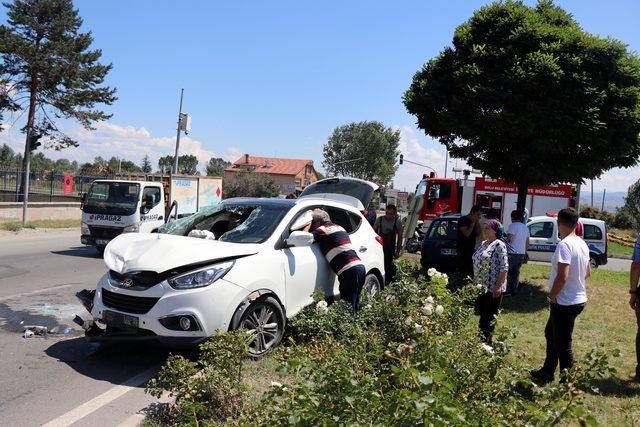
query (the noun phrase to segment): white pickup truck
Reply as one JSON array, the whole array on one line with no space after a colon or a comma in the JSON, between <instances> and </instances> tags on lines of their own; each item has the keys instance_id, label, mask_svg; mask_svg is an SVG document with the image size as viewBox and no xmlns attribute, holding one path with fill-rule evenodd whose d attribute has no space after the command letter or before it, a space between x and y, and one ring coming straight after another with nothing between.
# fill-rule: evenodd
<instances>
[{"instance_id":1,"label":"white pickup truck","mask_svg":"<svg viewBox=\"0 0 640 427\"><path fill-rule=\"evenodd\" d=\"M203 207L217 204L221 201L222 191L222 183L220 178L175 176L170 177L149 175L146 180L125 179L97 180L93 182L88 192L83 197L82 206L81 243L94 246L101 253L110 240L123 233L138 232L148 233L155 231L171 217L178 218L193 214Z\"/></svg>"}]
</instances>

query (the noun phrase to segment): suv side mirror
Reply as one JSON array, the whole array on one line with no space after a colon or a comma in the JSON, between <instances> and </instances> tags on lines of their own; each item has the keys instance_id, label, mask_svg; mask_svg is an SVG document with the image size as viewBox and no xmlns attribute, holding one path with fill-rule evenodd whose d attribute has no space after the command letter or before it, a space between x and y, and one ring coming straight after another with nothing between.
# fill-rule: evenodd
<instances>
[{"instance_id":1,"label":"suv side mirror","mask_svg":"<svg viewBox=\"0 0 640 427\"><path fill-rule=\"evenodd\" d=\"M314 243L314 239L313 234L307 232L301 231L293 231L285 241L285 247L306 247L310 246Z\"/></svg>"}]
</instances>

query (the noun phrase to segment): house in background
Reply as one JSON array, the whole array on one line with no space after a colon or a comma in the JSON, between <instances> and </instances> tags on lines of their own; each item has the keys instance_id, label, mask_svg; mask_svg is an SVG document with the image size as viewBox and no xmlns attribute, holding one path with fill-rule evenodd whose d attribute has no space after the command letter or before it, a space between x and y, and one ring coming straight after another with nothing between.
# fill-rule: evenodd
<instances>
[{"instance_id":1,"label":"house in background","mask_svg":"<svg viewBox=\"0 0 640 427\"><path fill-rule=\"evenodd\" d=\"M248 171L267 174L273 178L280 187L280 194L284 196L292 194L297 194L307 186L318 180L318 176L313 164L313 160L279 158L271 157L257 157L246 154L237 160L230 166L225 169L225 174L229 174Z\"/></svg>"}]
</instances>

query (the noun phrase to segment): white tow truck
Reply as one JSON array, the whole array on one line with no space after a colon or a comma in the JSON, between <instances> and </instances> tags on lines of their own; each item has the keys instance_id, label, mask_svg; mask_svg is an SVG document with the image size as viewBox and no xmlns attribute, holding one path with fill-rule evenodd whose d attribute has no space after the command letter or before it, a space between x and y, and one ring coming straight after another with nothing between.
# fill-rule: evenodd
<instances>
[{"instance_id":1,"label":"white tow truck","mask_svg":"<svg viewBox=\"0 0 640 427\"><path fill-rule=\"evenodd\" d=\"M88 191L83 197L82 204L81 243L94 246L101 253L110 240L123 233L138 232L147 233L154 232L171 218L181 218L195 213L203 207L219 204L222 197L222 179L215 177L146 175L122 175L116 179L95 180Z\"/></svg>"}]
</instances>

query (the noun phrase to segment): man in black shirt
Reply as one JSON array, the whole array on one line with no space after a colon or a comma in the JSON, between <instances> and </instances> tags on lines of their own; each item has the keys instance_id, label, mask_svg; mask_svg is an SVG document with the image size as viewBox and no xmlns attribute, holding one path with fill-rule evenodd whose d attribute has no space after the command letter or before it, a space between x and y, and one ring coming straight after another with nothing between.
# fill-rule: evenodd
<instances>
[{"instance_id":1,"label":"man in black shirt","mask_svg":"<svg viewBox=\"0 0 640 427\"><path fill-rule=\"evenodd\" d=\"M472 256L475 250L476 243L478 238L481 234L480 220L482 210L480 206L474 205L467 216L461 217L458 223L457 246L457 251L459 270L464 276L473 276L473 265Z\"/></svg>"}]
</instances>

